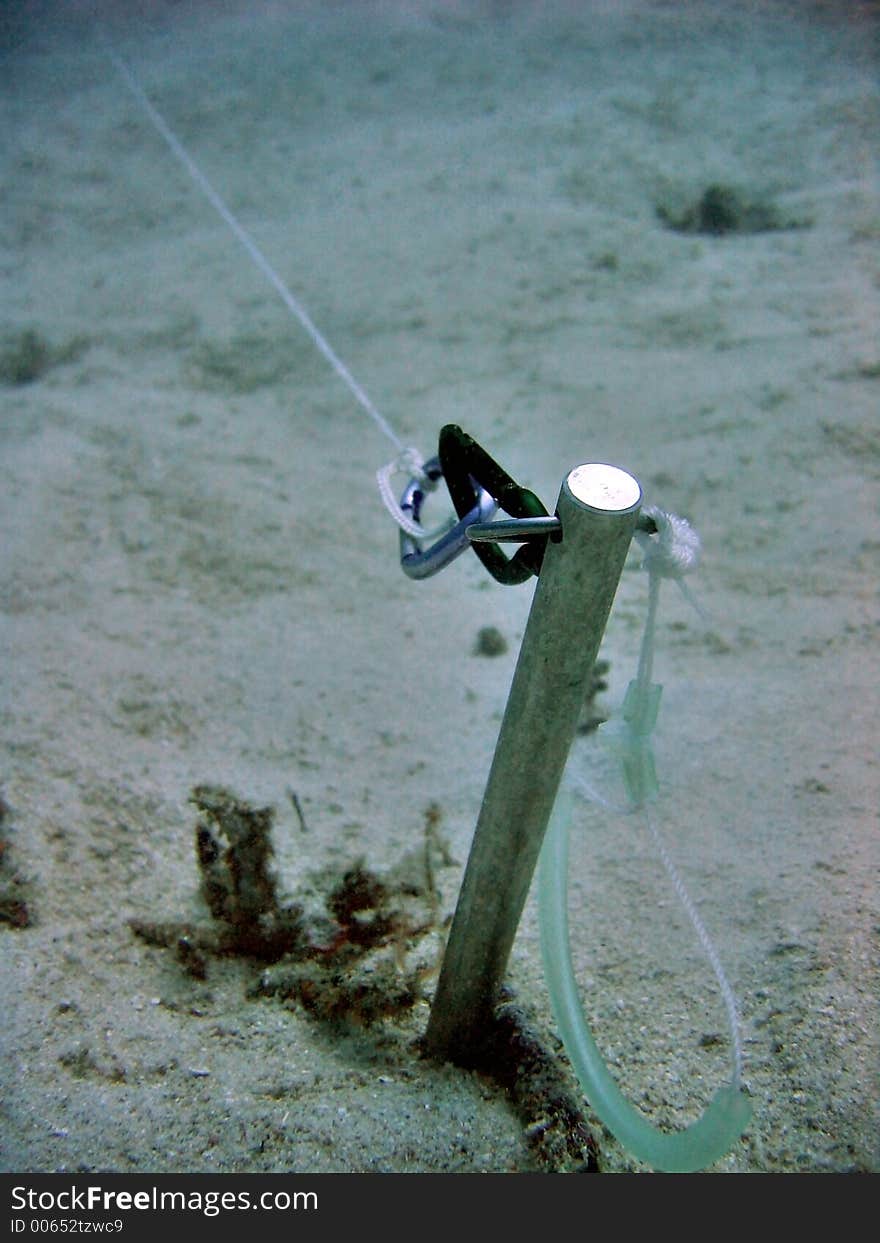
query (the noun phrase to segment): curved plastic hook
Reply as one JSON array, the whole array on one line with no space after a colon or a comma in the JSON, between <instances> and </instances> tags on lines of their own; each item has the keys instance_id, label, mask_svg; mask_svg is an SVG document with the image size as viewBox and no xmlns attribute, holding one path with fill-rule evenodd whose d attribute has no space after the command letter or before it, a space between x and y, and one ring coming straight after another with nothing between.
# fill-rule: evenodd
<instances>
[{"instance_id":1,"label":"curved plastic hook","mask_svg":"<svg viewBox=\"0 0 880 1243\"><path fill-rule=\"evenodd\" d=\"M539 898L542 954L553 1010L565 1048L591 1109L629 1152L661 1172L693 1172L711 1165L727 1153L748 1125L752 1111L748 1098L734 1082L719 1088L700 1119L680 1132L663 1132L653 1126L621 1093L593 1039L583 1015L571 959L567 907L568 827L571 816L571 794L561 788L552 812L540 860Z\"/></svg>"}]
</instances>

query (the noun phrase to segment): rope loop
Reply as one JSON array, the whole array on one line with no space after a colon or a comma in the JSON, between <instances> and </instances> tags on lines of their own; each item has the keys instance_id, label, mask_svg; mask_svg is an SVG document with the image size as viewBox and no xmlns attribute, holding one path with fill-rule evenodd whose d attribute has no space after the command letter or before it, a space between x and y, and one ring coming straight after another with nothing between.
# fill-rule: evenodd
<instances>
[{"instance_id":1,"label":"rope loop","mask_svg":"<svg viewBox=\"0 0 880 1243\"><path fill-rule=\"evenodd\" d=\"M411 480L416 479L423 493L429 493L435 490L441 477L426 472L424 458L416 447L406 445L396 458L376 472L377 486L384 505L401 530L419 543L435 539L447 531L451 524L449 518L431 528L426 528L413 516L411 510L402 508L391 481L395 475L405 475Z\"/></svg>"}]
</instances>

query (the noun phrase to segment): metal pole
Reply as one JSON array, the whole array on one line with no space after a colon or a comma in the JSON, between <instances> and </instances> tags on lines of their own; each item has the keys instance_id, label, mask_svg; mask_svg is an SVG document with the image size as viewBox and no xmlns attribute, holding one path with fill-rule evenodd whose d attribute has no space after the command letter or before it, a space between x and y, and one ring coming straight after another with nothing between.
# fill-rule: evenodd
<instances>
[{"instance_id":1,"label":"metal pole","mask_svg":"<svg viewBox=\"0 0 880 1243\"><path fill-rule=\"evenodd\" d=\"M426 1034L427 1051L434 1056L465 1063L478 1052L489 1025L550 814L575 732L600 644L638 516L642 492L635 478L617 467L587 463L572 470L562 485L556 511L562 530L548 541L450 933Z\"/></svg>"}]
</instances>

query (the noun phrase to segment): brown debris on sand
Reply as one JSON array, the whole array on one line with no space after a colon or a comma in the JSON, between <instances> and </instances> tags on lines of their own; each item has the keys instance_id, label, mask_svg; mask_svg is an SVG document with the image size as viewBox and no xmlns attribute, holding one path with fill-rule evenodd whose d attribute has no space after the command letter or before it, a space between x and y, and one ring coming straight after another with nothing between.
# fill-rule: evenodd
<instances>
[{"instance_id":1,"label":"brown debris on sand","mask_svg":"<svg viewBox=\"0 0 880 1243\"><path fill-rule=\"evenodd\" d=\"M810 219L785 215L769 196L744 192L726 183L710 183L696 200L678 207L666 202L658 202L655 209L659 219L673 231L718 236L733 234L748 234L810 227Z\"/></svg>"}]
</instances>

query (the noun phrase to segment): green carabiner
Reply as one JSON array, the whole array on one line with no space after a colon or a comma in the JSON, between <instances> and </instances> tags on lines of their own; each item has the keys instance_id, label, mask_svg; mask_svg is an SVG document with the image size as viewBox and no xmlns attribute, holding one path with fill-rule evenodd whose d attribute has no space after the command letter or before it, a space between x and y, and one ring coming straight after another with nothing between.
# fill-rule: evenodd
<instances>
[{"instance_id":1,"label":"green carabiner","mask_svg":"<svg viewBox=\"0 0 880 1243\"><path fill-rule=\"evenodd\" d=\"M439 440L439 458L452 502L460 520L472 511L478 499L478 488L482 488L492 496L503 511L513 518L548 517L548 512L538 497L532 492L519 486L474 439L455 424L442 427ZM528 541L509 558L497 543L477 542L472 544L473 550L496 581L506 585L517 585L539 574L547 537L538 537Z\"/></svg>"}]
</instances>

